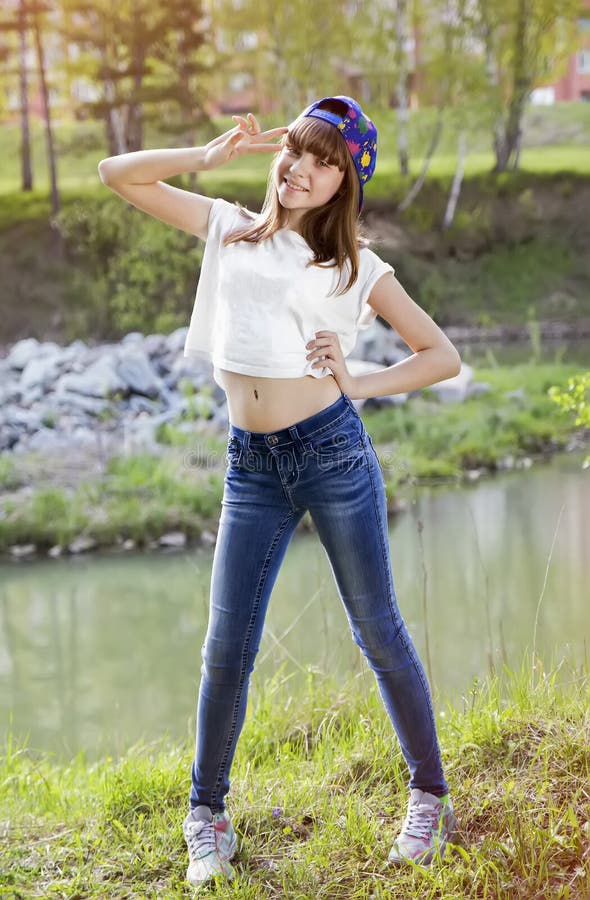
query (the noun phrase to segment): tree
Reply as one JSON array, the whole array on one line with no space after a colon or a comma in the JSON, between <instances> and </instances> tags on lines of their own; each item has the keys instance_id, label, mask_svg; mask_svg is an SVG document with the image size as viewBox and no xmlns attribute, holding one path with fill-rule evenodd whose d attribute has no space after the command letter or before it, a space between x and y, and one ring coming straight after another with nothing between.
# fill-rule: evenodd
<instances>
[{"instance_id":1,"label":"tree","mask_svg":"<svg viewBox=\"0 0 590 900\"><path fill-rule=\"evenodd\" d=\"M292 0L288 3L277 3L273 0L244 0L238 5L229 0L210 3L214 32L219 36L223 49L231 53L227 70L230 75L247 72L255 90L258 84L273 86L276 113L285 122L292 120L303 108L319 96L344 93L341 82L351 61L358 62L358 42L354 24L362 11L360 3L350 2L342 4L341 0L323 0L322 4L309 0Z\"/></svg>"},{"instance_id":2,"label":"tree","mask_svg":"<svg viewBox=\"0 0 590 900\"><path fill-rule=\"evenodd\" d=\"M204 23L201 0L172 0L161 7L146 0L120 0L115 7L114 0L62 0L66 14L62 31L65 41L78 46L82 52L77 59L67 63L69 75L75 73L101 85L98 99L84 102L82 106L85 113L104 120L108 148L110 155L142 149L143 143L143 128L150 115L165 124L169 108L177 106L180 110L172 130L191 128L197 120L206 118L203 106L203 92L199 88L199 75L210 68L211 63L205 64L199 61L198 54L206 43L207 33Z\"/></svg>"},{"instance_id":3,"label":"tree","mask_svg":"<svg viewBox=\"0 0 590 900\"><path fill-rule=\"evenodd\" d=\"M15 11L7 9L8 16L0 21L0 32L5 38L0 50L0 59L4 67L4 75L8 77L13 74L17 74L19 84L21 141L20 146L21 172L21 191L29 191L33 190L33 174L31 157L29 115L27 56L28 23L26 13L26 0L18 0L18 7ZM15 57L18 59L16 69L10 69L8 65L10 59ZM17 36L18 50L11 42L12 36ZM14 11L14 17L11 16Z\"/></svg>"},{"instance_id":4,"label":"tree","mask_svg":"<svg viewBox=\"0 0 590 900\"><path fill-rule=\"evenodd\" d=\"M25 12L28 16L35 44L40 88L43 105L48 166L49 166L51 206L51 213L52 217L56 216L60 208L60 200L57 179L57 173L55 147L52 129L51 109L46 68L43 38L49 27L46 18L46 14L53 11L52 7L43 0L28 0ZM56 249L61 252L61 241L59 232L55 229L56 243Z\"/></svg>"},{"instance_id":5,"label":"tree","mask_svg":"<svg viewBox=\"0 0 590 900\"><path fill-rule=\"evenodd\" d=\"M494 171L499 172L518 167L522 133L522 119L527 100L536 86L554 76L575 46L575 27L579 13L579 0L476 0L479 19L477 30L484 43L488 82L488 103L494 114L493 140L496 159Z\"/></svg>"}]
</instances>

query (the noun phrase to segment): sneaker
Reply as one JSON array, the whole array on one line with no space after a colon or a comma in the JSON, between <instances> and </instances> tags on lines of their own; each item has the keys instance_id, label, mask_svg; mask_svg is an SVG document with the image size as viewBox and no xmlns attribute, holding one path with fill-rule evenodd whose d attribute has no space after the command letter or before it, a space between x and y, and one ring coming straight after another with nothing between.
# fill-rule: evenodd
<instances>
[{"instance_id":1,"label":"sneaker","mask_svg":"<svg viewBox=\"0 0 590 900\"><path fill-rule=\"evenodd\" d=\"M199 805L190 811L183 823L183 832L189 852L189 864L186 876L189 883L197 887L218 875L223 875L231 879L235 873L229 862L237 850L237 838L227 812L213 814L209 806Z\"/></svg>"},{"instance_id":2,"label":"sneaker","mask_svg":"<svg viewBox=\"0 0 590 900\"><path fill-rule=\"evenodd\" d=\"M415 787L411 792L407 814L400 833L394 843L389 855L389 862L400 863L411 861L420 865L429 865L436 854L443 856L447 842L451 840L455 832L456 821L451 800L448 794L440 798Z\"/></svg>"}]
</instances>

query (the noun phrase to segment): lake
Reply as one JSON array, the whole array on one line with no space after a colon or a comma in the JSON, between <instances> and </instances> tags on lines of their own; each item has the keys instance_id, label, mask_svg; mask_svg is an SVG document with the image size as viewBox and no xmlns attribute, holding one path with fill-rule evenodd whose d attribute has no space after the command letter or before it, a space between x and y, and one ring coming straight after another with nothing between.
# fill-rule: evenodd
<instances>
[{"instance_id":1,"label":"lake","mask_svg":"<svg viewBox=\"0 0 590 900\"><path fill-rule=\"evenodd\" d=\"M0 564L0 714L3 725L32 748L52 751L64 759L84 748L89 758L122 753L137 740L154 741L167 734L176 742L194 734L194 712L200 672L200 650L206 627L212 548L177 552L94 556ZM447 702L460 703L476 679L484 677L492 665L519 668L524 651L533 647L545 665L564 659L570 671L587 661L587 641L590 619L590 471L581 469L582 454L557 455L550 463L502 473L459 487L447 484L401 490L408 507L389 524L395 588L402 613L430 675L438 710ZM361 673L368 683L373 677L352 640L322 545L314 533L294 536L273 592L252 688L278 669L291 679L293 692L304 688L307 671L340 674Z\"/></svg>"}]
</instances>

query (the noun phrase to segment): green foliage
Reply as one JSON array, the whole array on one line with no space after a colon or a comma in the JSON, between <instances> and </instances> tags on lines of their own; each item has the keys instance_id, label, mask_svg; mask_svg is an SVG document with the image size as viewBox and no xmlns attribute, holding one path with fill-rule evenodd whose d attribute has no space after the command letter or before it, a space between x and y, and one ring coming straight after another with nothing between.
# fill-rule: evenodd
<instances>
[{"instance_id":1,"label":"green foliage","mask_svg":"<svg viewBox=\"0 0 590 900\"><path fill-rule=\"evenodd\" d=\"M78 296L78 302L91 306L96 330L120 333L136 330L167 333L185 323L204 250L196 237L169 227L123 203L119 197L106 196L72 204L62 210L56 218L56 224L64 238L70 255L81 267L70 288L70 293Z\"/></svg>"},{"instance_id":2,"label":"green foliage","mask_svg":"<svg viewBox=\"0 0 590 900\"><path fill-rule=\"evenodd\" d=\"M204 894L223 900L271 900L279 897L390 900L472 898L581 898L589 895L587 791L590 768L588 718L590 678L586 665L578 672L564 659L547 671L526 653L520 672L506 668L477 680L453 703L435 697L437 727L459 826L458 834L441 862L427 868L388 866L387 854L403 820L408 799L407 770L372 675L368 670L337 684L328 676L310 673L304 690L295 691L285 676L255 684L233 766L230 814L240 840L235 882L221 881ZM191 893L185 882L187 854L181 831L194 748L193 737L178 744L167 739L135 745L114 759L109 757L90 763L80 754L65 763L16 742L9 732L0 757L0 802L7 823L0 847L0 865L10 897L142 898L180 900Z\"/></svg>"},{"instance_id":3,"label":"green foliage","mask_svg":"<svg viewBox=\"0 0 590 900\"><path fill-rule=\"evenodd\" d=\"M0 456L0 490L11 490L16 488L21 484L14 461L4 454L3 456Z\"/></svg>"},{"instance_id":4,"label":"green foliage","mask_svg":"<svg viewBox=\"0 0 590 900\"><path fill-rule=\"evenodd\" d=\"M569 377L565 391L558 386L551 386L548 393L550 397L562 410L574 412L576 416L574 424L589 428L590 424L590 372L586 372Z\"/></svg>"},{"instance_id":5,"label":"green foliage","mask_svg":"<svg viewBox=\"0 0 590 900\"><path fill-rule=\"evenodd\" d=\"M584 372L568 378L567 385L565 389L557 385L550 386L548 390L548 396L562 411L573 412L575 416L575 424L590 429L590 372ZM590 454L583 461L583 468L590 468Z\"/></svg>"}]
</instances>

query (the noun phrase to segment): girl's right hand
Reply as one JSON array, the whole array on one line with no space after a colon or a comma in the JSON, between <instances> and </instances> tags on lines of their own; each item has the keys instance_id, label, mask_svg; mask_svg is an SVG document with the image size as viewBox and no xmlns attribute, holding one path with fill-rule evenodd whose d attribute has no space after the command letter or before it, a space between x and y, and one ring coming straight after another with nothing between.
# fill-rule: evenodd
<instances>
[{"instance_id":1,"label":"girl's right hand","mask_svg":"<svg viewBox=\"0 0 590 900\"><path fill-rule=\"evenodd\" d=\"M279 127L262 132L254 114L248 113L248 119L235 115L231 117L239 123L233 128L212 140L206 145L202 168L213 169L242 155L249 153L268 152L276 152L282 150L283 144L269 144L264 142L277 138L288 131L288 127Z\"/></svg>"}]
</instances>

